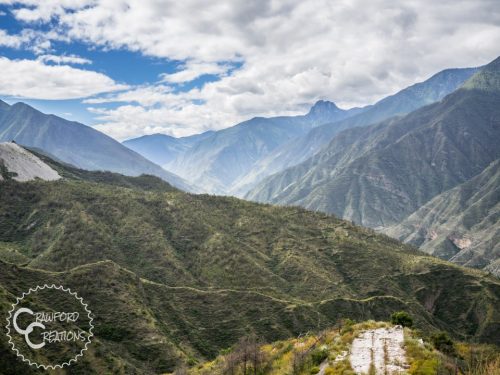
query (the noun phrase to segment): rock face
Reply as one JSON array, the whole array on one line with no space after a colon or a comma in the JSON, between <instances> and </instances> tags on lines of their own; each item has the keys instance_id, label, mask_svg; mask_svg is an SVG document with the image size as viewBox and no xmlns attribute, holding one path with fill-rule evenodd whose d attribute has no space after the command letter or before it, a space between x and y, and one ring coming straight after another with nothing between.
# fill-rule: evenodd
<instances>
[{"instance_id":1,"label":"rock face","mask_svg":"<svg viewBox=\"0 0 500 375\"><path fill-rule=\"evenodd\" d=\"M359 337L355 338L352 344L350 356L351 365L356 374L371 374L370 367L375 374L387 375L404 373L407 368L405 350L403 349L404 341L404 332L402 327L398 326L393 328L382 328L364 331Z\"/></svg>"},{"instance_id":2,"label":"rock face","mask_svg":"<svg viewBox=\"0 0 500 375\"><path fill-rule=\"evenodd\" d=\"M0 175L0 180L3 180L9 176L15 180L22 182L33 180L37 178L49 181L56 180L61 178L57 171L56 171L37 157L25 149L14 143L0 143L0 163L3 167L2 175Z\"/></svg>"}]
</instances>

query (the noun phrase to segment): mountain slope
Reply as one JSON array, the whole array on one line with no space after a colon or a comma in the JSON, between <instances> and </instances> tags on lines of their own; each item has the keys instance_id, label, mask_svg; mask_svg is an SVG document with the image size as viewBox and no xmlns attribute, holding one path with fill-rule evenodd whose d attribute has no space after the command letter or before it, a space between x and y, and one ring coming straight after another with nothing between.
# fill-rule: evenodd
<instances>
[{"instance_id":1,"label":"mountain slope","mask_svg":"<svg viewBox=\"0 0 500 375\"><path fill-rule=\"evenodd\" d=\"M0 310L5 313L17 295L40 282L62 284L74 290L88 302L95 317L97 342L83 364L102 372L104 367L119 373L154 373L171 371L178 363L216 356L220 350L233 344L250 330L269 341L289 337L311 329L319 330L332 325L340 318L367 319L386 319L393 311L406 310L415 316L417 326L423 330L443 329L458 337L473 336L479 341L498 342L500 284L497 279L419 253L396 241L330 216L297 208L284 208L262 205L231 198L186 194L152 176L128 177L110 173L80 171L44 157L44 161L64 177L56 182L34 181L22 183L10 179L0 182ZM14 362L2 334L0 338L0 363L6 360L10 367Z\"/></svg>"},{"instance_id":2,"label":"mountain slope","mask_svg":"<svg viewBox=\"0 0 500 375\"><path fill-rule=\"evenodd\" d=\"M427 106L404 117L391 119L372 126L347 130L337 135L324 150L305 162L268 178L247 195L249 199L285 204L298 204L308 208L330 212L370 227L386 227L399 222L435 196L477 175L490 163L500 156L496 141L500 136L500 92L463 88L449 95L440 102ZM490 67L497 68L500 60L495 60Z\"/></svg>"},{"instance_id":3,"label":"mountain slope","mask_svg":"<svg viewBox=\"0 0 500 375\"><path fill-rule=\"evenodd\" d=\"M185 181L172 173L168 172L139 155L108 136L80 123L68 121L57 116L44 114L23 103L19 103L9 106L5 104L0 110L0 141L15 141L19 144L39 148L53 155L63 161L84 169L93 170L108 170L134 176L142 174L150 174L155 175L180 188L186 190L191 189Z\"/></svg>"},{"instance_id":4,"label":"mountain slope","mask_svg":"<svg viewBox=\"0 0 500 375\"><path fill-rule=\"evenodd\" d=\"M232 184L239 178L245 175L256 161L264 156L283 143L293 138L304 134L313 127L356 114L363 110L357 108L346 111L338 108L333 102L319 101L313 106L308 114L302 116L265 118L257 117L229 128L218 131L198 143L187 152L181 155L174 161L165 165L165 168L177 174L198 186L203 186L205 192L220 193L226 193Z\"/></svg>"},{"instance_id":5,"label":"mountain slope","mask_svg":"<svg viewBox=\"0 0 500 375\"><path fill-rule=\"evenodd\" d=\"M164 165L171 162L181 154L185 152L195 144L200 141L208 137L214 133L213 131L208 131L201 134L185 137L177 138L163 134L157 134L147 135L121 142L127 147L148 159L158 165Z\"/></svg>"},{"instance_id":6,"label":"mountain slope","mask_svg":"<svg viewBox=\"0 0 500 375\"><path fill-rule=\"evenodd\" d=\"M500 277L500 267L491 265L500 259L500 161L497 160L485 169L482 173L462 184L437 196L419 209L398 225L387 229L385 233L406 242L419 247L426 252L463 265L481 268L489 266L492 273Z\"/></svg>"},{"instance_id":7,"label":"mountain slope","mask_svg":"<svg viewBox=\"0 0 500 375\"><path fill-rule=\"evenodd\" d=\"M333 137L341 131L345 129L372 124L397 115L403 115L424 106L440 100L450 93L454 91L476 72L479 68L467 68L463 69L448 69L440 72L423 82L415 84L381 100L372 106L368 107L361 113L343 120L322 125L313 129L305 135L292 140L279 146L266 156L256 162L252 169L240 180L235 183L230 192L235 195L242 196L266 177L302 162L320 151L322 147L326 146Z\"/></svg>"}]
</instances>

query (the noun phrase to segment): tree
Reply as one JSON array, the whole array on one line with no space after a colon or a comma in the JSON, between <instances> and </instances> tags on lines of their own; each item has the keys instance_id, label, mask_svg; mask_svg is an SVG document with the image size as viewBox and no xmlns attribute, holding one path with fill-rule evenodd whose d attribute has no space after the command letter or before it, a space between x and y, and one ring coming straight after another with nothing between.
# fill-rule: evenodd
<instances>
[{"instance_id":1,"label":"tree","mask_svg":"<svg viewBox=\"0 0 500 375\"><path fill-rule=\"evenodd\" d=\"M260 349L260 341L255 334L251 334L251 335L243 337L239 340L233 351L224 357L224 366L223 374L233 375L240 372L237 372L239 368L242 375L249 375L251 374L256 375L261 372L261 370L265 361L264 354Z\"/></svg>"},{"instance_id":2,"label":"tree","mask_svg":"<svg viewBox=\"0 0 500 375\"><path fill-rule=\"evenodd\" d=\"M224 356L223 373L223 374L228 375L235 375L237 371L237 369L239 362L238 353L237 353L233 351Z\"/></svg>"},{"instance_id":3,"label":"tree","mask_svg":"<svg viewBox=\"0 0 500 375\"><path fill-rule=\"evenodd\" d=\"M404 327L412 327L413 325L413 319L407 312L403 311L398 311L400 312L394 312L391 316L391 323L396 325L400 325Z\"/></svg>"}]
</instances>

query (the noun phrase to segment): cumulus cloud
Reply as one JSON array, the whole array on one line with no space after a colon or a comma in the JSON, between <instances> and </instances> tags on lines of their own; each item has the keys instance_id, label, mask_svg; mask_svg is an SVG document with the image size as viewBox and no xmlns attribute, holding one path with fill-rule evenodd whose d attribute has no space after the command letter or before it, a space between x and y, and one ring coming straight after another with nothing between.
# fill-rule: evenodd
<instances>
[{"instance_id":1,"label":"cumulus cloud","mask_svg":"<svg viewBox=\"0 0 500 375\"><path fill-rule=\"evenodd\" d=\"M481 65L496 57L500 43L500 8L495 0L469 0L411 0L400 2L385 0L309 0L257 1L237 0L221 2L209 2L201 0L125 0L121 1L91 0L0 0L17 5L11 11L21 21L29 23L47 23L61 37L108 49L123 48L150 56L186 62L177 73L163 75L159 82L148 87L136 87L127 92L89 100L92 105L113 101L128 102L113 109L93 108L102 122L98 128L113 136L121 138L159 131L179 135L201 131L207 128L221 128L255 115L295 114L305 111L307 106L319 99L329 99L345 107L369 104L445 68ZM188 92L171 92L165 85L189 81L205 74L218 75L220 79ZM242 66L229 72L232 63Z\"/></svg>"},{"instance_id":2,"label":"cumulus cloud","mask_svg":"<svg viewBox=\"0 0 500 375\"><path fill-rule=\"evenodd\" d=\"M38 60L45 63L50 62L57 64L73 64L78 65L91 64L92 62L91 60L75 55L63 55L57 56L59 55L45 54L47 55L42 55L38 56L37 60Z\"/></svg>"},{"instance_id":3,"label":"cumulus cloud","mask_svg":"<svg viewBox=\"0 0 500 375\"><path fill-rule=\"evenodd\" d=\"M5 30L0 30L0 46L2 46L12 48L19 48L21 45L27 41L26 37L22 35L12 35L8 34Z\"/></svg>"},{"instance_id":4,"label":"cumulus cloud","mask_svg":"<svg viewBox=\"0 0 500 375\"><path fill-rule=\"evenodd\" d=\"M203 63L190 61L180 66L180 70L178 72L167 74L168 73L162 74L160 76L162 82L175 83L181 83L193 81L195 79L204 75L212 75L221 76L227 73L231 69L231 65L227 64L209 63Z\"/></svg>"},{"instance_id":5,"label":"cumulus cloud","mask_svg":"<svg viewBox=\"0 0 500 375\"><path fill-rule=\"evenodd\" d=\"M12 60L4 57L0 57L0 94L14 97L40 99L69 99L82 98L102 93L127 89L128 86L119 84L115 82L110 78L103 74L62 65L51 66L37 60Z\"/></svg>"}]
</instances>

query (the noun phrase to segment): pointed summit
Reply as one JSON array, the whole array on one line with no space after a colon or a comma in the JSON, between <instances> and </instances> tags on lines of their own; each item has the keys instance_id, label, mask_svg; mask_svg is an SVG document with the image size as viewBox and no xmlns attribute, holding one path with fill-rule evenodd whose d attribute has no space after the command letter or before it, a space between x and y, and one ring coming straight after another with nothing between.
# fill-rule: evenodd
<instances>
[{"instance_id":1,"label":"pointed summit","mask_svg":"<svg viewBox=\"0 0 500 375\"><path fill-rule=\"evenodd\" d=\"M342 111L342 110L338 108L334 102L327 101L323 100L318 100L311 108L308 114L310 115L319 116L317 115L324 116L325 114L329 114L337 112Z\"/></svg>"}]
</instances>

